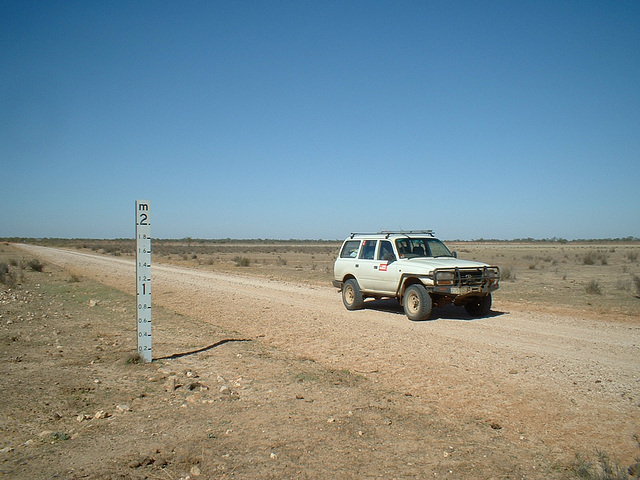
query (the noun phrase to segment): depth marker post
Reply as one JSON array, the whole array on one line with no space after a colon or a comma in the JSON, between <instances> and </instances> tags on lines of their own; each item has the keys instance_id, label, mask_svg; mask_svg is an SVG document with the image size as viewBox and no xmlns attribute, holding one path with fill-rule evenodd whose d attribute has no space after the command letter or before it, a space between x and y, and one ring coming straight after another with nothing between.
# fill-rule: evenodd
<instances>
[{"instance_id":1,"label":"depth marker post","mask_svg":"<svg viewBox=\"0 0 640 480\"><path fill-rule=\"evenodd\" d=\"M135 205L136 211L136 249L137 319L138 353L145 362L152 362L152 356L151 287L151 263L150 202L143 200L137 200Z\"/></svg>"}]
</instances>

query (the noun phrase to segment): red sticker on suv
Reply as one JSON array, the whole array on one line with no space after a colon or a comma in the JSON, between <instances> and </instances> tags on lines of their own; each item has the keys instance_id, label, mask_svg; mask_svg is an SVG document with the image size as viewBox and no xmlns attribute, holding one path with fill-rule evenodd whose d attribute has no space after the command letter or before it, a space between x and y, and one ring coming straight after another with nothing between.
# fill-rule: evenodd
<instances>
[{"instance_id":1,"label":"red sticker on suv","mask_svg":"<svg viewBox=\"0 0 640 480\"><path fill-rule=\"evenodd\" d=\"M387 271L387 264L380 264L379 269L379 271Z\"/></svg>"}]
</instances>

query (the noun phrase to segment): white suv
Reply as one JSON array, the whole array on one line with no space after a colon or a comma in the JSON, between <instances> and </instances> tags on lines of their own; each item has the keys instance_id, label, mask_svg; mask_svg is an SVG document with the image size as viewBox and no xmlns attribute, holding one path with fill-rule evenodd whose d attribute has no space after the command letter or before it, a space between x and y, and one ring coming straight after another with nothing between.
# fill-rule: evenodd
<instances>
[{"instance_id":1,"label":"white suv","mask_svg":"<svg viewBox=\"0 0 640 480\"><path fill-rule=\"evenodd\" d=\"M433 306L440 307L448 303L464 306L471 316L484 316L490 312L492 299L491 293L499 288L500 268L473 261L461 260L428 230L420 231L384 231L373 234L352 233L344 242L335 263L333 285L341 290L344 306L349 310L361 309L366 298L395 298L401 303L408 318L412 320L425 320L429 318Z\"/></svg>"}]
</instances>

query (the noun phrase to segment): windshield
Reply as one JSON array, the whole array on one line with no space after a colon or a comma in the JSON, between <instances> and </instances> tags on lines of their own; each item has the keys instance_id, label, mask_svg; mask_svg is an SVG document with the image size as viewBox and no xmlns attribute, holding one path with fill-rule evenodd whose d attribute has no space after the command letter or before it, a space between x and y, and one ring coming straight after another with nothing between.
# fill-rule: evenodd
<instances>
[{"instance_id":1,"label":"windshield","mask_svg":"<svg viewBox=\"0 0 640 480\"><path fill-rule=\"evenodd\" d=\"M434 257L444 256L449 257L453 256L447 247L439 240L432 238L410 238L400 238L396 239L396 245L400 258Z\"/></svg>"}]
</instances>

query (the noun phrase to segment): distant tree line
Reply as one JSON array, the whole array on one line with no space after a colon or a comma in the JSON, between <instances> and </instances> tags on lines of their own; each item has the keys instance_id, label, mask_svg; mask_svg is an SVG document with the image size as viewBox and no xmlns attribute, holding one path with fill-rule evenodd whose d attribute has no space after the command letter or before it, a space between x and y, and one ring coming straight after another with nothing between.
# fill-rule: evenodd
<instances>
[{"instance_id":1,"label":"distant tree line","mask_svg":"<svg viewBox=\"0 0 640 480\"><path fill-rule=\"evenodd\" d=\"M173 244L177 243L191 245L214 245L235 244L239 243L256 245L265 244L280 244L285 245L293 243L300 244L331 244L342 241L342 239L327 240L323 239L271 239L267 238L245 239L222 238L218 239L205 239L186 237L182 238L153 238L154 242ZM640 242L640 237L629 236L620 238L576 239L570 240L560 237L537 239L531 237L510 239L480 238L470 240L452 239L446 241L454 242L504 243L556 243L560 244L575 243L605 243ZM116 238L110 239L45 237L41 238L23 237L0 237L0 242L13 243L28 243L44 245L76 245L84 243L92 244L96 242L113 243L124 243L133 242L134 238Z\"/></svg>"},{"instance_id":2,"label":"distant tree line","mask_svg":"<svg viewBox=\"0 0 640 480\"><path fill-rule=\"evenodd\" d=\"M569 240L561 237L557 237L538 239L530 237L526 238L517 238L509 240L501 239L489 239L481 238L470 240L463 240L457 239L448 241L457 242L468 242L491 243L556 243L560 244L575 243L610 243L633 242L639 242L640 238L633 236L627 236L629 237L617 238L580 239Z\"/></svg>"}]
</instances>

